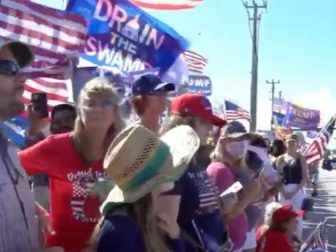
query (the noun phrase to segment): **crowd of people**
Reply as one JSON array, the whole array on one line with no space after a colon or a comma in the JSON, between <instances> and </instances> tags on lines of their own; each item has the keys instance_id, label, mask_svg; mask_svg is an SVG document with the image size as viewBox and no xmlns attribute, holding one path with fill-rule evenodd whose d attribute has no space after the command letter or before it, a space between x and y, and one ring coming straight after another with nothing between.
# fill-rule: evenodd
<instances>
[{"instance_id":1,"label":"crowd of people","mask_svg":"<svg viewBox=\"0 0 336 252\"><path fill-rule=\"evenodd\" d=\"M169 116L162 121L162 115L166 110L170 93L175 91L175 84L162 82L157 76L145 74L133 82L131 103L138 119L134 123L124 118L120 105L121 98L113 84L101 77L88 81L80 92L76 106L62 104L54 107L50 119L50 136L44 136L41 132L43 121L30 109L31 126L26 133L26 147L19 150L1 134L0 145L0 205L0 252L64 251L69 252L97 251L102 252L162 252L166 251L185 252L205 251L210 252L290 252L299 251L302 241L302 221L304 216L305 188L308 178L308 169L305 158L301 153L304 141L300 134L293 134L285 140L276 139L271 142L260 135L248 132L240 122L227 122L213 113L210 101L205 95L186 93L173 97L169 103ZM0 46L0 118L5 120L21 113L24 107L22 98L25 78L21 71L32 62L33 54L27 45L15 42Z\"/></svg>"}]
</instances>

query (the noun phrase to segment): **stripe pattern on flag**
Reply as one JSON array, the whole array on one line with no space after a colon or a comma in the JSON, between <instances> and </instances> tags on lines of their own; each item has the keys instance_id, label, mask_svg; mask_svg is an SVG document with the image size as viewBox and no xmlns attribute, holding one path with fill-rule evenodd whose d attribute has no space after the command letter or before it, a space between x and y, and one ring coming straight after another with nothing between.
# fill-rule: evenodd
<instances>
[{"instance_id":1,"label":"stripe pattern on flag","mask_svg":"<svg viewBox=\"0 0 336 252\"><path fill-rule=\"evenodd\" d=\"M30 103L32 93L42 92L47 93L49 112L56 105L73 101L71 81L69 78L71 70L71 63L69 59L77 57L84 44L86 37L86 21L80 16L53 9L30 1L20 0L2 0L0 7L0 37L4 40L13 40L25 43L31 47L35 55L35 59L32 65L24 70L30 73L30 79L25 82L24 101L25 105ZM65 80L57 78L66 78Z\"/></svg>"},{"instance_id":2,"label":"stripe pattern on flag","mask_svg":"<svg viewBox=\"0 0 336 252\"><path fill-rule=\"evenodd\" d=\"M322 248L327 250L328 248L328 239L327 226L328 225L324 224L320 226L313 238L311 244L314 248Z\"/></svg>"},{"instance_id":3,"label":"stripe pattern on flag","mask_svg":"<svg viewBox=\"0 0 336 252\"><path fill-rule=\"evenodd\" d=\"M207 65L208 63L207 59L200 55L194 52L189 51L185 51L183 54L187 67L189 72L193 72L201 74L203 73L204 69Z\"/></svg>"},{"instance_id":4,"label":"stripe pattern on flag","mask_svg":"<svg viewBox=\"0 0 336 252\"><path fill-rule=\"evenodd\" d=\"M197 194L199 199L198 209L196 210L197 214L205 214L212 213L217 210L218 210L219 206L218 199L219 192L217 187L214 183L207 175L205 171L192 171L187 173L187 175L190 179L192 182L194 190L193 191Z\"/></svg>"},{"instance_id":5,"label":"stripe pattern on flag","mask_svg":"<svg viewBox=\"0 0 336 252\"><path fill-rule=\"evenodd\" d=\"M229 122L239 120L244 120L251 121L251 117L250 113L246 110L243 109L234 103L229 101L225 101L225 108L226 120Z\"/></svg>"},{"instance_id":6,"label":"stripe pattern on flag","mask_svg":"<svg viewBox=\"0 0 336 252\"><path fill-rule=\"evenodd\" d=\"M131 2L139 7L144 8L160 10L178 10L195 8L196 7L204 1L205 0L130 0Z\"/></svg>"},{"instance_id":7,"label":"stripe pattern on flag","mask_svg":"<svg viewBox=\"0 0 336 252\"><path fill-rule=\"evenodd\" d=\"M35 54L35 60L30 68L25 69L28 72L39 72L58 65L64 65L68 63L67 59L77 57L84 44L86 37L86 22L82 17L53 9L29 1L21 0L2 0L0 7L0 37L5 40L15 40L25 43L31 47Z\"/></svg>"},{"instance_id":8,"label":"stripe pattern on flag","mask_svg":"<svg viewBox=\"0 0 336 252\"><path fill-rule=\"evenodd\" d=\"M334 130L336 117L334 116L328 123L324 128L322 128L318 135L312 142L309 147L305 150L304 155L305 156L307 160L307 164L309 165L319 160L323 159Z\"/></svg>"},{"instance_id":9,"label":"stripe pattern on flag","mask_svg":"<svg viewBox=\"0 0 336 252\"><path fill-rule=\"evenodd\" d=\"M72 91L72 82L70 79L66 80L61 80L50 78L36 78L34 79L30 79L26 81L25 86L25 90L23 95L24 99L24 102L26 105L30 103L32 93L38 93L42 92L47 94L48 100L48 110L51 111L53 107L60 104L69 103L73 102Z\"/></svg>"}]
</instances>

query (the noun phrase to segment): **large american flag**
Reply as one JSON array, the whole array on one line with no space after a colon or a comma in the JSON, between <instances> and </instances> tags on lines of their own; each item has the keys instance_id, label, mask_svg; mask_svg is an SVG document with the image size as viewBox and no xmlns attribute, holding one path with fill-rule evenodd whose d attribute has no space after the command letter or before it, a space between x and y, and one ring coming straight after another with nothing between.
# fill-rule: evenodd
<instances>
[{"instance_id":1,"label":"large american flag","mask_svg":"<svg viewBox=\"0 0 336 252\"><path fill-rule=\"evenodd\" d=\"M208 63L207 59L200 55L194 52L190 51L185 51L183 54L187 67L189 72L194 72L202 74L204 70Z\"/></svg>"},{"instance_id":2,"label":"large american flag","mask_svg":"<svg viewBox=\"0 0 336 252\"><path fill-rule=\"evenodd\" d=\"M195 8L205 0L131 0L132 3L140 7L144 8L162 10L175 10L188 9Z\"/></svg>"},{"instance_id":3,"label":"large american flag","mask_svg":"<svg viewBox=\"0 0 336 252\"><path fill-rule=\"evenodd\" d=\"M336 116L333 116L329 122L327 123L325 127L321 129L321 130L317 136L307 148L303 153L307 160L307 164L309 165L316 161L323 159L324 155L326 151L330 140L333 134L334 129L335 125Z\"/></svg>"},{"instance_id":4,"label":"large american flag","mask_svg":"<svg viewBox=\"0 0 336 252\"><path fill-rule=\"evenodd\" d=\"M246 120L251 121L251 117L250 113L246 110L243 109L234 103L229 101L225 100L225 113L226 119L228 122L242 119Z\"/></svg>"},{"instance_id":5,"label":"large american flag","mask_svg":"<svg viewBox=\"0 0 336 252\"><path fill-rule=\"evenodd\" d=\"M84 44L86 37L86 22L82 17L53 9L29 1L21 0L2 0L0 7L0 38L6 41L14 40L22 42L30 46L35 54L35 60L31 67L24 70L30 73L31 78L26 82L24 97L26 103L30 103L31 93L36 92L45 92L48 96L48 104L50 108L58 104L67 102L72 100L71 84L69 79L71 70L71 60L77 58Z\"/></svg>"}]
</instances>

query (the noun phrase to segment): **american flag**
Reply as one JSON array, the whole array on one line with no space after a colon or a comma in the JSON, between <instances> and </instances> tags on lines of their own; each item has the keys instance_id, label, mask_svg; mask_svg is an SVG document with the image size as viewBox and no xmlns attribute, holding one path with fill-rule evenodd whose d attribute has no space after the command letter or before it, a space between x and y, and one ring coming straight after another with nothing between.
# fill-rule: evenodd
<instances>
[{"instance_id":1,"label":"american flag","mask_svg":"<svg viewBox=\"0 0 336 252\"><path fill-rule=\"evenodd\" d=\"M69 103L73 102L73 98L72 83L71 79L63 80L56 79L50 78L36 78L32 79L28 79L25 84L25 88L23 96L25 105L31 104L31 97L32 93L36 93L40 92L47 93L48 101L48 110L51 111L53 107L60 104Z\"/></svg>"},{"instance_id":2,"label":"american flag","mask_svg":"<svg viewBox=\"0 0 336 252\"><path fill-rule=\"evenodd\" d=\"M319 248L328 249L328 239L327 226L326 224L322 224L318 229L312 240L311 245L311 246L315 248Z\"/></svg>"},{"instance_id":3,"label":"american flag","mask_svg":"<svg viewBox=\"0 0 336 252\"><path fill-rule=\"evenodd\" d=\"M175 10L188 9L195 8L205 0L131 0L132 3L140 7L144 8L160 10Z\"/></svg>"},{"instance_id":4,"label":"american flag","mask_svg":"<svg viewBox=\"0 0 336 252\"><path fill-rule=\"evenodd\" d=\"M198 208L197 213L202 214L210 213L218 209L219 207L218 198L219 192L217 187L214 183L207 175L205 171L198 171L196 172L188 172L187 175L193 182L194 186L196 187L197 193L199 196L199 204Z\"/></svg>"},{"instance_id":5,"label":"american flag","mask_svg":"<svg viewBox=\"0 0 336 252\"><path fill-rule=\"evenodd\" d=\"M225 110L226 120L230 122L230 121L234 121L238 120L243 119L250 121L251 121L251 117L250 113L246 110L243 109L234 103L226 100L225 103Z\"/></svg>"},{"instance_id":6,"label":"american flag","mask_svg":"<svg viewBox=\"0 0 336 252\"><path fill-rule=\"evenodd\" d=\"M219 190L215 189L213 182L208 178L197 184L199 185L198 186L200 191L199 197L200 201L199 209L203 212L207 212L210 209L214 208L214 209L218 207L218 191Z\"/></svg>"},{"instance_id":7,"label":"american flag","mask_svg":"<svg viewBox=\"0 0 336 252\"><path fill-rule=\"evenodd\" d=\"M194 52L190 51L185 51L183 54L187 67L190 72L194 72L202 74L204 70L204 69L208 63L207 59L200 55Z\"/></svg>"},{"instance_id":8,"label":"american flag","mask_svg":"<svg viewBox=\"0 0 336 252\"><path fill-rule=\"evenodd\" d=\"M305 156L307 160L307 164L309 165L316 161L323 159L325 153L327 149L328 144L333 134L334 129L335 125L336 116L333 116L329 122L328 122L324 128L322 128L318 135L307 148L304 153L304 157Z\"/></svg>"},{"instance_id":9,"label":"american flag","mask_svg":"<svg viewBox=\"0 0 336 252\"><path fill-rule=\"evenodd\" d=\"M86 21L80 16L52 9L30 1L20 0L2 0L0 8L1 13L0 18L0 37L6 40L15 40L25 43L31 47L35 54L35 60L32 66L26 71L33 72L42 72L53 69L57 66L62 66L67 65L69 58L76 58L84 45L86 37Z\"/></svg>"},{"instance_id":10,"label":"american flag","mask_svg":"<svg viewBox=\"0 0 336 252\"><path fill-rule=\"evenodd\" d=\"M0 38L6 41L13 40L22 42L30 46L35 54L35 60L31 67L24 70L29 72L32 79L28 80L25 86L24 100L27 104L30 100L30 95L34 92L43 92L47 93L49 99L48 104L50 108L57 104L71 101L72 97L72 93L69 87L69 76L64 76L64 72L69 72L71 65L71 59L75 59L78 55L84 44L86 37L86 22L82 17L53 9L29 1L21 0L2 0L0 7ZM53 79L52 78L64 78L68 79ZM47 76L51 78L40 78Z\"/></svg>"}]
</instances>

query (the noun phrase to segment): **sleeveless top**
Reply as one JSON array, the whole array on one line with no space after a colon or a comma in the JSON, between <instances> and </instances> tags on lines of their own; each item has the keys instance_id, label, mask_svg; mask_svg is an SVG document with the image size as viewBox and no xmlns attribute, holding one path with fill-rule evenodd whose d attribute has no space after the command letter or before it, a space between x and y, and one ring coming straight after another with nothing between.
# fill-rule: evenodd
<instances>
[{"instance_id":1,"label":"sleeveless top","mask_svg":"<svg viewBox=\"0 0 336 252\"><path fill-rule=\"evenodd\" d=\"M300 158L298 158L293 161L294 162L289 162L285 161L285 164L283 168L283 182L285 185L292 184L300 184L302 180L303 177L302 172L302 168Z\"/></svg>"}]
</instances>

